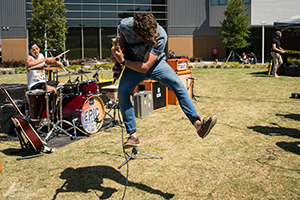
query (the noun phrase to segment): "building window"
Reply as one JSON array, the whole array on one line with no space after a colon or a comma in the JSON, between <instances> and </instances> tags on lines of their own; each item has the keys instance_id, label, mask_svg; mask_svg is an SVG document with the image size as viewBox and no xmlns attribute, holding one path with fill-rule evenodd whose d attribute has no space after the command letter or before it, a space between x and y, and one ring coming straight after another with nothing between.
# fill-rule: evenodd
<instances>
[{"instance_id":1,"label":"building window","mask_svg":"<svg viewBox=\"0 0 300 200\"><path fill-rule=\"evenodd\" d=\"M219 0L219 5L226 5L226 0Z\"/></svg>"},{"instance_id":2,"label":"building window","mask_svg":"<svg viewBox=\"0 0 300 200\"><path fill-rule=\"evenodd\" d=\"M65 15L67 21L66 25L69 29L67 36L66 47L72 50L68 55L70 59L76 59L85 57L89 57L93 58L99 56L102 58L110 57L111 53L111 38L117 36L117 27L123 17L127 17L134 16L135 13L147 11L153 13L158 23L166 29L167 23L167 0L64 0L64 4L67 11ZM30 10L31 0L25 0L27 3L27 21L29 22L31 18L31 8ZM219 1L227 1L225 0L215 0L219 5Z\"/></svg>"},{"instance_id":3,"label":"building window","mask_svg":"<svg viewBox=\"0 0 300 200\"><path fill-rule=\"evenodd\" d=\"M211 0L211 6L222 5L227 5L227 0ZM251 4L251 0L244 0L244 4Z\"/></svg>"},{"instance_id":4,"label":"building window","mask_svg":"<svg viewBox=\"0 0 300 200\"><path fill-rule=\"evenodd\" d=\"M211 4L212 6L219 5L218 2L218 0L211 0Z\"/></svg>"}]
</instances>

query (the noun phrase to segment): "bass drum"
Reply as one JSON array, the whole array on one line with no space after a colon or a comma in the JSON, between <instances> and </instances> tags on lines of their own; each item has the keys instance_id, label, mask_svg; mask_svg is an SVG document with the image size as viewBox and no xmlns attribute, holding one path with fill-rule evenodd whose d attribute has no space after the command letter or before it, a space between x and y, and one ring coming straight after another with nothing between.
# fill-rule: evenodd
<instances>
[{"instance_id":1,"label":"bass drum","mask_svg":"<svg viewBox=\"0 0 300 200\"><path fill-rule=\"evenodd\" d=\"M105 113L105 108L103 102L100 97L93 95L83 95L77 96L73 94L72 94L64 96L62 102L62 115L63 119L68 121L72 123L72 119L77 119L76 124L77 125L83 128L87 133L92 134L98 132L102 125L104 120L103 120ZM57 108L58 112L57 113L59 117L60 110L59 106ZM101 122L98 121L101 120ZM94 121L96 120L97 122Z\"/></svg>"}]
</instances>

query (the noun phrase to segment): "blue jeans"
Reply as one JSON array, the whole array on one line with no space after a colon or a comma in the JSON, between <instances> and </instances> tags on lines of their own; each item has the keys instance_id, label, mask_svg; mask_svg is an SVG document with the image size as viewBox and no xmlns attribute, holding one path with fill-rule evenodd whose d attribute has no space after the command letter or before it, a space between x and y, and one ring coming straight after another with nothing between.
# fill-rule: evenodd
<instances>
[{"instance_id":1,"label":"blue jeans","mask_svg":"<svg viewBox=\"0 0 300 200\"><path fill-rule=\"evenodd\" d=\"M126 67L123 72L120 82L118 90L118 94L119 102L120 109L127 132L129 134L136 132L136 127L135 114L134 109L130 100L130 96L137 85L143 81L149 79L154 80L162 84L167 87L174 92L183 111L189 119L192 124L196 118L200 120L200 117L197 113L194 106L190 95L172 68L169 66L165 59L160 59L145 73L140 73L130 69Z\"/></svg>"}]
</instances>

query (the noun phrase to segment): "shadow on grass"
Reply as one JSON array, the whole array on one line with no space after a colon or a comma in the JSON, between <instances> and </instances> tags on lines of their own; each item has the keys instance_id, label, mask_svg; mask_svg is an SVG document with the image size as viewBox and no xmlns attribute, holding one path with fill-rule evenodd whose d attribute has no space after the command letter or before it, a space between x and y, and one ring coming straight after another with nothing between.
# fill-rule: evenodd
<instances>
[{"instance_id":1,"label":"shadow on grass","mask_svg":"<svg viewBox=\"0 0 300 200\"><path fill-rule=\"evenodd\" d=\"M87 193L93 190L96 195L100 199L106 199L111 197L114 193L118 191L117 189L109 187L102 186L104 179L109 179L114 181L122 185L126 186L126 178L117 170L109 166L102 166L100 165L98 166L81 167L75 169L70 167L65 169L61 174L60 178L66 180L64 184L60 188L56 190L56 194L53 196L53 200L61 193L66 192L82 192ZM160 196L166 199L170 199L174 197L174 194L165 193L159 190L155 189L143 184L128 181L128 186L135 187L138 189L145 191L151 194L155 194ZM97 191L103 192L101 196L97 194Z\"/></svg>"},{"instance_id":2,"label":"shadow on grass","mask_svg":"<svg viewBox=\"0 0 300 200\"><path fill-rule=\"evenodd\" d=\"M298 129L290 128L279 127L261 126L251 126L253 127L248 127L248 129L252 129L253 131L261 133L265 135L274 136L287 136L295 138L300 138L300 131Z\"/></svg>"},{"instance_id":3,"label":"shadow on grass","mask_svg":"<svg viewBox=\"0 0 300 200\"><path fill-rule=\"evenodd\" d=\"M300 121L300 114L276 114L276 116L285 117L286 118L295 120Z\"/></svg>"},{"instance_id":4,"label":"shadow on grass","mask_svg":"<svg viewBox=\"0 0 300 200\"><path fill-rule=\"evenodd\" d=\"M286 151L288 151L295 154L300 155L300 142L277 142L276 145Z\"/></svg>"},{"instance_id":5,"label":"shadow on grass","mask_svg":"<svg viewBox=\"0 0 300 200\"><path fill-rule=\"evenodd\" d=\"M255 77L268 77L268 71L265 71L261 72L255 72L249 74L252 75Z\"/></svg>"}]
</instances>

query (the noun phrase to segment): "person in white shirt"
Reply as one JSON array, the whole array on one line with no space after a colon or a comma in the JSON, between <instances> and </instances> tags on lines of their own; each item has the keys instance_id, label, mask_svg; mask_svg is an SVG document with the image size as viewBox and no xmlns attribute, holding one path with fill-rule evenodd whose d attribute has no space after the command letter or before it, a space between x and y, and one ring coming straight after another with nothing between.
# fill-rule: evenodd
<instances>
[{"instance_id":1,"label":"person in white shirt","mask_svg":"<svg viewBox=\"0 0 300 200\"><path fill-rule=\"evenodd\" d=\"M29 90L41 89L46 90L45 85L46 80L47 82L47 90L54 90L55 94L56 92L56 87L61 86L59 85L64 85L64 83L56 81L47 81L47 78L44 69L30 69L38 66L42 66L46 64L53 64L62 66L64 65L60 62L55 60L55 57L49 57L45 58L40 52L40 49L37 42L30 42L29 46L28 44L29 52L30 54L26 57L25 63L27 71L27 75L28 89Z\"/></svg>"}]
</instances>

